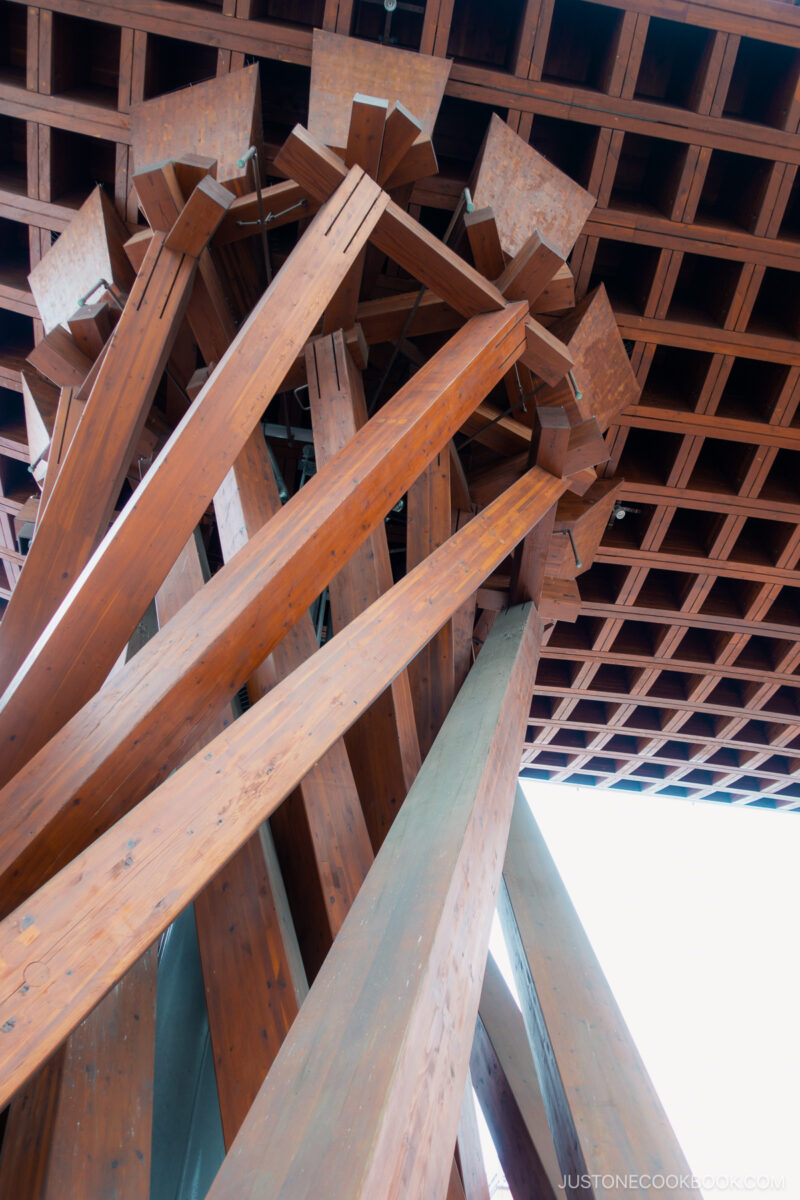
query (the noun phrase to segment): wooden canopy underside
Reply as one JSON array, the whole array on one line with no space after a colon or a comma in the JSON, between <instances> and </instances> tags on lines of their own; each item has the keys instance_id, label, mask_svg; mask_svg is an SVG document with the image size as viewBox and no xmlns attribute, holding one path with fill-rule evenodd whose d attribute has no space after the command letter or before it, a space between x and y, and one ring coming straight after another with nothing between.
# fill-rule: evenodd
<instances>
[{"instance_id":1,"label":"wooden canopy underside","mask_svg":"<svg viewBox=\"0 0 800 1200\"><path fill-rule=\"evenodd\" d=\"M159 1166L157 1137L200 1086L205 1051L186 1051L195 1079L174 1102L162 1075L183 1021L164 1012L173 958L193 954L214 1084L175 1140L214 1196L317 1196L379 1196L488 1200L471 1099L474 1084L515 1197L555 1197L565 1174L568 1196L616 1197L601 1176L688 1167L537 831L513 786L518 775L784 809L800 807L797 430L800 306L796 295L800 25L790 9L642 0L518 0L487 24L473 0L385 7L371 0L195 6L58 1L36 9L5 0L0 94L0 814L0 1103L10 1102L0 1154L0 1193L182 1198ZM485 951L496 898L513 960L519 1010ZM198 1111L217 1121L204 1163ZM174 994L191 998L185 962Z\"/></svg>"}]
</instances>

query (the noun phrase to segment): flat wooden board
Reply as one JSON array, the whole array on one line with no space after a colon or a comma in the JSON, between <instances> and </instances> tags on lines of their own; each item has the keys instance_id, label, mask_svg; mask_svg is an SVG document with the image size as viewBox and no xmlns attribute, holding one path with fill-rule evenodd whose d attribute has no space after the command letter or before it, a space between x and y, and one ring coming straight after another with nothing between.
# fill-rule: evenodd
<instances>
[{"instance_id":1,"label":"flat wooden board","mask_svg":"<svg viewBox=\"0 0 800 1200\"><path fill-rule=\"evenodd\" d=\"M75 313L80 299L103 278L126 291L132 278L132 271L122 246L129 235L110 201L98 185L88 197L57 241L34 267L28 278L46 333L63 324ZM98 288L97 296L103 292Z\"/></svg>"},{"instance_id":2,"label":"flat wooden board","mask_svg":"<svg viewBox=\"0 0 800 1200\"><path fill-rule=\"evenodd\" d=\"M258 66L254 65L136 105L131 110L131 139L135 173L156 162L177 158L189 152L217 160L217 177L221 182L243 178L246 168L237 167L237 161L251 145L262 146L262 132Z\"/></svg>"},{"instance_id":3,"label":"flat wooden board","mask_svg":"<svg viewBox=\"0 0 800 1200\"><path fill-rule=\"evenodd\" d=\"M517 254L535 228L563 260L568 257L589 213L596 203L593 197L515 133L495 114L491 119L478 160L472 186L472 195L476 209L491 207L496 220L503 253L511 257Z\"/></svg>"},{"instance_id":4,"label":"flat wooden board","mask_svg":"<svg viewBox=\"0 0 800 1200\"><path fill-rule=\"evenodd\" d=\"M423 136L431 136L451 68L449 60L374 44L315 29L313 35L308 130L314 137L334 148L346 147L353 96L357 93L386 99L390 105L399 100L421 124Z\"/></svg>"}]
</instances>

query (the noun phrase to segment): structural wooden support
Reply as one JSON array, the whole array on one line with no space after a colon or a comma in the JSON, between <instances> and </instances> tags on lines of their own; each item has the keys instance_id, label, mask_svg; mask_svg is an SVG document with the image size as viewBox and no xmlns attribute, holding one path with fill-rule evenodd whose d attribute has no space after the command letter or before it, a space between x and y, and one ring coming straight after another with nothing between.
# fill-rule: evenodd
<instances>
[{"instance_id":1,"label":"structural wooden support","mask_svg":"<svg viewBox=\"0 0 800 1200\"><path fill-rule=\"evenodd\" d=\"M422 561L451 535L451 501L450 454L448 445L432 460L407 492L407 532L406 565L409 570ZM422 756L426 756L454 699L455 689L453 625L448 621L409 666L409 672Z\"/></svg>"},{"instance_id":2,"label":"structural wooden support","mask_svg":"<svg viewBox=\"0 0 800 1200\"><path fill-rule=\"evenodd\" d=\"M135 445L143 429L158 384L187 305L194 276L194 259L166 250L162 237L155 235L88 397L84 413L31 545L25 570L0 626L0 689L8 686L106 532Z\"/></svg>"},{"instance_id":3,"label":"structural wooden support","mask_svg":"<svg viewBox=\"0 0 800 1200\"><path fill-rule=\"evenodd\" d=\"M289 629L353 551L396 502L427 463L449 440L478 398L488 392L520 353L525 306L521 304L475 319L456 334L302 490L259 532L159 634L51 740L0 794L0 875L5 905L24 897L167 773ZM185 419L185 428L217 377L216 373Z\"/></svg>"},{"instance_id":4,"label":"structural wooden support","mask_svg":"<svg viewBox=\"0 0 800 1200\"><path fill-rule=\"evenodd\" d=\"M522 1015L496 962L491 954L487 957L479 1010L482 1025L517 1109L538 1163L530 1169L543 1194L558 1196L562 1178Z\"/></svg>"},{"instance_id":5,"label":"structural wooden support","mask_svg":"<svg viewBox=\"0 0 800 1200\"><path fill-rule=\"evenodd\" d=\"M389 202L371 234L371 239L376 246L458 312L466 316L497 310L505 304L505 299L496 287L394 203ZM345 168L339 157L318 143L298 124L274 160L279 170L296 181L317 200L325 199L340 184ZM557 384L572 366L572 359L566 347L531 316L526 325L526 348L522 360L551 385Z\"/></svg>"},{"instance_id":6,"label":"structural wooden support","mask_svg":"<svg viewBox=\"0 0 800 1200\"><path fill-rule=\"evenodd\" d=\"M386 201L372 180L356 169L318 215L241 330L236 339L136 492L136 505L128 505L81 574L25 666L4 693L0 729L3 778L7 778L94 694L233 462L334 291L366 240ZM45 711L41 704L42 688L50 699ZM265 360L264 341L272 348Z\"/></svg>"},{"instance_id":7,"label":"structural wooden support","mask_svg":"<svg viewBox=\"0 0 800 1200\"><path fill-rule=\"evenodd\" d=\"M416 1195L442 1199L448 1189L448 1155L456 1137L484 961L512 803L516 748L527 716L527 680L538 653L539 619L534 609L525 606L501 617L450 713L315 984L210 1193L210 1197L309 1197L316 1195L321 1172L330 1198Z\"/></svg>"},{"instance_id":8,"label":"structural wooden support","mask_svg":"<svg viewBox=\"0 0 800 1200\"><path fill-rule=\"evenodd\" d=\"M421 756L408 672L403 670L349 731L345 739L374 850L379 848L421 765ZM306 351L306 364L317 467L321 468L342 449L368 421L361 377L347 349L342 332L311 342ZM379 524L330 581L329 590L334 629L341 630L392 586L393 577L385 529Z\"/></svg>"},{"instance_id":9,"label":"structural wooden support","mask_svg":"<svg viewBox=\"0 0 800 1200\"><path fill-rule=\"evenodd\" d=\"M417 568L170 778L0 924L0 1032L0 1104L15 1091L280 802L333 741L343 733L454 610L498 564L551 505L566 485L536 467ZM519 741L507 745L503 768L515 776L528 707L527 684L534 662L519 680ZM476 741L467 738L461 769ZM420 888L416 898L426 905L430 895ZM69 912L70 935L64 932L64 912ZM464 791L476 780L467 773Z\"/></svg>"},{"instance_id":10,"label":"structural wooden support","mask_svg":"<svg viewBox=\"0 0 800 1200\"><path fill-rule=\"evenodd\" d=\"M674 1196L701 1198L690 1184L692 1174L524 796L518 789L511 825L499 907L525 1023L561 1170L566 1178L565 1195L610 1199L625 1194L643 1198L655 1195L648 1181L653 1176L675 1176ZM626 1189L618 1180L641 1180Z\"/></svg>"}]
</instances>

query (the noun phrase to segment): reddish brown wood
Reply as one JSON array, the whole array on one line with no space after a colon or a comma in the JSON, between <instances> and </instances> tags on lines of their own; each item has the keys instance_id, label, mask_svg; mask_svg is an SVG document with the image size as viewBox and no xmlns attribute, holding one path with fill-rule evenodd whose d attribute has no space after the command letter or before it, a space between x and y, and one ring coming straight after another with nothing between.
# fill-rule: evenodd
<instances>
[{"instance_id":1,"label":"reddish brown wood","mask_svg":"<svg viewBox=\"0 0 800 1200\"><path fill-rule=\"evenodd\" d=\"M36 533L24 575L0 626L0 687L7 688L32 647L86 565L106 531L134 447L142 431L158 383L187 304L194 273L194 260L166 251L159 236L153 242L87 400L86 407Z\"/></svg>"},{"instance_id":2,"label":"reddish brown wood","mask_svg":"<svg viewBox=\"0 0 800 1200\"><path fill-rule=\"evenodd\" d=\"M551 505L565 485L535 468L451 539L312 658L98 840L0 926L0 947L5 974L0 1014L8 1034L0 1043L3 1066L0 1102L12 1094L91 1007L291 789L324 750L387 685L431 635ZM63 936L64 892L68 893L74 939ZM349 666L348 705L341 705L343 673ZM36 988L24 986L28 963L44 964L28 973ZM187 797L191 796L191 825L186 821ZM134 903L138 915L133 922L127 904Z\"/></svg>"},{"instance_id":3,"label":"reddish brown wood","mask_svg":"<svg viewBox=\"0 0 800 1200\"><path fill-rule=\"evenodd\" d=\"M294 357L296 345L306 339L330 295L357 254L384 201L373 182L356 172L317 217L297 250L274 281L136 493L136 506L129 505L86 568L6 699L0 725L5 773L10 774L94 693L213 495ZM274 347L265 366L261 342L267 330ZM50 702L45 714L40 708L41 686L46 678ZM314 278L314 288L304 287L310 270ZM214 446L212 459L204 452Z\"/></svg>"},{"instance_id":4,"label":"reddish brown wood","mask_svg":"<svg viewBox=\"0 0 800 1200\"><path fill-rule=\"evenodd\" d=\"M346 742L373 847L377 852L419 769L421 756L408 673L403 670L347 733ZM342 450L368 420L361 379L339 333L310 343L306 353L309 394L317 464L321 467ZM385 530L379 525L328 584L335 631L341 631L393 585L392 571Z\"/></svg>"}]
</instances>

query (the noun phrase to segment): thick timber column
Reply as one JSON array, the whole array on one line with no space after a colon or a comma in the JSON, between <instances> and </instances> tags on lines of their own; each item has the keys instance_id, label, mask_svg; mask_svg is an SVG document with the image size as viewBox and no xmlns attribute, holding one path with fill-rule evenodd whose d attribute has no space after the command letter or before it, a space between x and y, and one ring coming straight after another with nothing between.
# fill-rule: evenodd
<instances>
[{"instance_id":1,"label":"thick timber column","mask_svg":"<svg viewBox=\"0 0 800 1200\"><path fill-rule=\"evenodd\" d=\"M528 692L538 659L540 620L531 605L502 614L440 732L311 991L210 1192L209 1200L317 1197L322 1179L329 1200L381 1197L445 1197L459 1119L491 922L509 823L519 752L528 711Z\"/></svg>"},{"instance_id":2,"label":"thick timber column","mask_svg":"<svg viewBox=\"0 0 800 1200\"><path fill-rule=\"evenodd\" d=\"M700 1191L690 1186L691 1172L632 1038L526 800L518 788L511 826L499 906L523 1013L567 1195L612 1200L663 1196L700 1198Z\"/></svg>"},{"instance_id":3,"label":"thick timber column","mask_svg":"<svg viewBox=\"0 0 800 1200\"><path fill-rule=\"evenodd\" d=\"M134 961L280 803L336 738L340 737L451 614L501 562L567 485L535 467L394 587L127 814L0 925L0 1104L20 1086Z\"/></svg>"}]
</instances>

